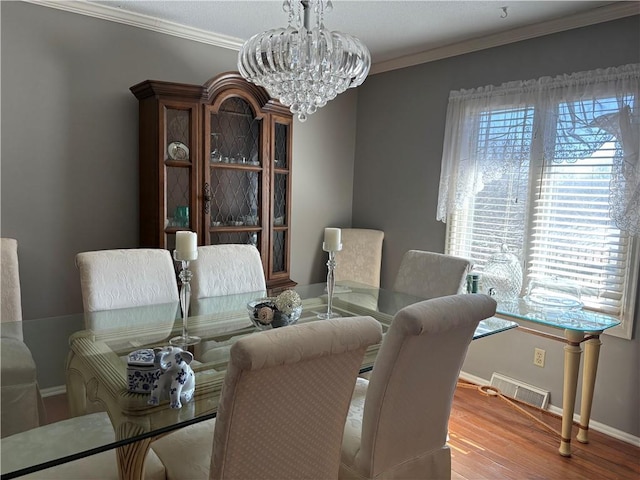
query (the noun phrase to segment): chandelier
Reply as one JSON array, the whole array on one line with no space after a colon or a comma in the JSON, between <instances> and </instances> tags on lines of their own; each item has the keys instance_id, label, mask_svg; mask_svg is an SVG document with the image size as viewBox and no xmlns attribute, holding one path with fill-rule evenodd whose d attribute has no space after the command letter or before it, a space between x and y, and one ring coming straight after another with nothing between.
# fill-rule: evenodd
<instances>
[{"instance_id":1,"label":"chandelier","mask_svg":"<svg viewBox=\"0 0 640 480\"><path fill-rule=\"evenodd\" d=\"M358 39L350 35L325 29L323 21L324 13L332 10L331 0L284 0L283 10L288 13L288 27L269 30L255 35L244 43L238 55L238 68L242 76L249 81L265 88L270 95L289 107L302 123L311 114L348 88L354 88L363 83L370 69L371 59L367 47Z\"/></svg>"}]
</instances>

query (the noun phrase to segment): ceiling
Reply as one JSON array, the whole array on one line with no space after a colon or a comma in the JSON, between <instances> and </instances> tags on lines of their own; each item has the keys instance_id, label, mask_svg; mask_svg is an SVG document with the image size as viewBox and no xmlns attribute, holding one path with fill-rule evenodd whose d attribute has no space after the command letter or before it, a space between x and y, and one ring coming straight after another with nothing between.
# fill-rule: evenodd
<instances>
[{"instance_id":1,"label":"ceiling","mask_svg":"<svg viewBox=\"0 0 640 480\"><path fill-rule=\"evenodd\" d=\"M580 1L523 1L519 0L473 1L333 0L333 11L325 14L325 27L351 34L361 39L369 48L374 66L372 72L396 68L458 53L462 53L535 36L640 13L640 2ZM239 48L242 42L254 34L268 29L287 26L287 15L282 9L282 0L220 0L200 1L178 0L168 1L126 0L68 2L39 1L34 2L58 8L60 3L84 4L81 9L100 9L117 17L141 22L145 28L165 28L179 32L182 26L203 35L217 36L231 48Z\"/></svg>"}]
</instances>

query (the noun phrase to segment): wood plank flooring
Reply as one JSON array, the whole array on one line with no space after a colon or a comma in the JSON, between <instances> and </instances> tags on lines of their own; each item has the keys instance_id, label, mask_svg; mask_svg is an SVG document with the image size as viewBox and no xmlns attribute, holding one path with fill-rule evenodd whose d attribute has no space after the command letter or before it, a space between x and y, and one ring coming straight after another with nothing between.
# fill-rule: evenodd
<instances>
[{"instance_id":1,"label":"wood plank flooring","mask_svg":"<svg viewBox=\"0 0 640 480\"><path fill-rule=\"evenodd\" d=\"M566 458L558 454L559 437L500 398L483 394L476 388L463 388L459 386L456 390L449 426L449 443L452 454L452 480L534 479L557 480L640 480L640 448L592 430L588 431L590 444L580 444L575 438L578 427L574 427L572 438L572 457ZM559 431L561 427L561 419L555 415L519 403L519 406Z\"/></svg>"},{"instance_id":2,"label":"wood plank flooring","mask_svg":"<svg viewBox=\"0 0 640 480\"><path fill-rule=\"evenodd\" d=\"M640 448L591 430L589 444L581 444L575 440L577 427L573 430L572 443L573 453L571 459L558 455L559 438L554 434L498 397L488 396L473 388L457 387L449 425L450 445L452 456L452 480L640 480ZM45 398L48 421L53 422L67 417L66 397L61 395ZM520 406L536 417L548 423L556 430L560 430L561 421L559 417L521 404Z\"/></svg>"}]
</instances>

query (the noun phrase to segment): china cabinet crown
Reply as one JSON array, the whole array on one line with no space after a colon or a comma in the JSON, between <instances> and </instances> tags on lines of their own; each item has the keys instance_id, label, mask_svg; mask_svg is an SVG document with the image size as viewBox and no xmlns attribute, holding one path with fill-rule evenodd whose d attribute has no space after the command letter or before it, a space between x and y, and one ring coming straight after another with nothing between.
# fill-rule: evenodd
<instances>
[{"instance_id":1,"label":"china cabinet crown","mask_svg":"<svg viewBox=\"0 0 640 480\"><path fill-rule=\"evenodd\" d=\"M256 245L261 254L268 288L274 290L296 285L290 279L290 240L292 116L288 109L270 97L264 89L248 82L235 72L227 72L214 77L201 86L148 80L130 87L139 103L140 246L175 249L175 235L178 230L190 230L197 233L199 245L239 243Z\"/></svg>"}]
</instances>

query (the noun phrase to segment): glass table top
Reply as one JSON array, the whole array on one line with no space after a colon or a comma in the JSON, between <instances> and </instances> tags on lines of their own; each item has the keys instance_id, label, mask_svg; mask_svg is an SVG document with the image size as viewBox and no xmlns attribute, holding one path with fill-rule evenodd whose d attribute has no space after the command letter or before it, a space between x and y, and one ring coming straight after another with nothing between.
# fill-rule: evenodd
<instances>
[{"instance_id":1,"label":"glass table top","mask_svg":"<svg viewBox=\"0 0 640 480\"><path fill-rule=\"evenodd\" d=\"M620 322L617 318L582 308L572 309L569 308L565 309L543 308L532 305L521 298L514 302L499 303L497 309L497 314L503 315L516 320L522 320L529 321L556 328L588 332L593 332L602 331L620 324Z\"/></svg>"},{"instance_id":2,"label":"glass table top","mask_svg":"<svg viewBox=\"0 0 640 480\"><path fill-rule=\"evenodd\" d=\"M134 422L140 427L126 438L115 438L113 432L84 441L65 441L59 437L63 423L58 423L0 439L2 479L16 478L26 473L107 450L214 417L225 372L230 347L238 338L258 331L249 320L246 305L248 301L265 296L266 291L253 293L192 300L188 332L202 337L202 343L194 348L195 360L192 365L196 375L196 394L188 406L178 410L170 409L167 404L154 407L147 405L148 395L128 392L126 380L128 354L139 349L167 345L169 340L183 329L179 302L147 307L132 308L23 321L21 325L2 323L2 337L15 335L15 329L22 329L25 343L32 351L38 369L45 368L54 357L62 370L68 351L84 362L86 368L92 370L110 396L108 400L111 423ZM333 311L341 316L370 315L379 321L386 332L395 314L402 308L422 300L417 297L351 283L337 283L333 299ZM326 283L295 287L303 302L303 312L299 322L316 321L318 313L326 312L327 304ZM516 327L516 322L496 317L481 321L474 335L475 340ZM365 355L361 371L370 370L377 353L377 346ZM25 444L37 443L42 448L24 448ZM51 438L47 440L47 432L56 432Z\"/></svg>"}]
</instances>

